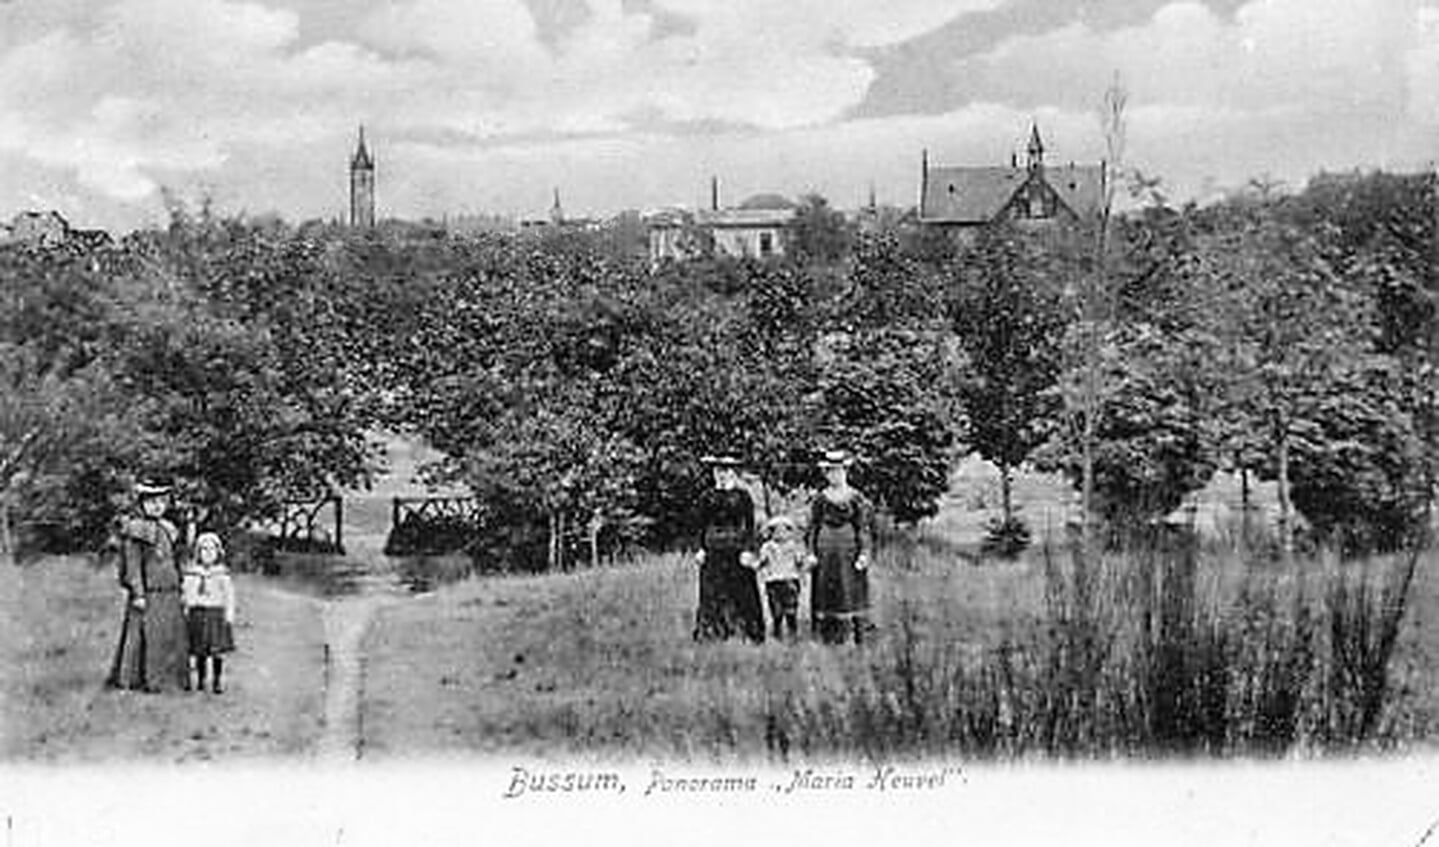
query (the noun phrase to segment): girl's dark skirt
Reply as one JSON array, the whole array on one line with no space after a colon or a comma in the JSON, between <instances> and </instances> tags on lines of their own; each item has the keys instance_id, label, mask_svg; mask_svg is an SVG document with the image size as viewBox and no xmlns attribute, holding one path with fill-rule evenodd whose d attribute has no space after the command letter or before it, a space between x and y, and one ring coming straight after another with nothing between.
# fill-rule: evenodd
<instances>
[{"instance_id":1,"label":"girl's dark skirt","mask_svg":"<svg viewBox=\"0 0 1439 847\"><path fill-rule=\"evenodd\" d=\"M224 619L224 610L220 608L194 607L189 610L187 620L190 654L196 656L209 656L230 652L235 649L232 626Z\"/></svg>"}]
</instances>

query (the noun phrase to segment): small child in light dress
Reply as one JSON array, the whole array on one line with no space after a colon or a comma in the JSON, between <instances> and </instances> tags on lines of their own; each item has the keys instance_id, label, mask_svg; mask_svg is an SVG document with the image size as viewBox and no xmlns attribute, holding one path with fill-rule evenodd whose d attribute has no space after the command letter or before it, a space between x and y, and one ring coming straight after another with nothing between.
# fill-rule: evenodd
<instances>
[{"instance_id":1,"label":"small child in light dress","mask_svg":"<svg viewBox=\"0 0 1439 847\"><path fill-rule=\"evenodd\" d=\"M217 694L222 692L223 654L234 650L233 627L235 616L235 596L232 581L224 561L224 546L218 535L207 531L199 535L195 542L195 555L182 571L182 601L185 607L190 654L194 659L198 689L204 691L207 679L207 661L210 666L211 690Z\"/></svg>"},{"instance_id":2,"label":"small child in light dress","mask_svg":"<svg viewBox=\"0 0 1439 847\"><path fill-rule=\"evenodd\" d=\"M781 515L773 518L766 524L767 539L759 550L757 573L763 585L771 615L774 638L782 638L786 629L791 638L798 636L797 618L802 575L807 567L807 553L797 526L789 517Z\"/></svg>"}]
</instances>

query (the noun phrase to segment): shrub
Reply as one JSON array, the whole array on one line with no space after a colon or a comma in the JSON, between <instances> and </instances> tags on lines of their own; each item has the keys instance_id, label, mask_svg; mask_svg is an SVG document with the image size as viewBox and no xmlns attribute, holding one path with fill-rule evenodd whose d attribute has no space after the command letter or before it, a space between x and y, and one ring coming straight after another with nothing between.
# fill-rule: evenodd
<instances>
[{"instance_id":1,"label":"shrub","mask_svg":"<svg viewBox=\"0 0 1439 847\"><path fill-rule=\"evenodd\" d=\"M980 550L985 554L1012 560L1029 547L1032 539L1028 526L1018 516L1008 518L995 518L989 522Z\"/></svg>"}]
</instances>

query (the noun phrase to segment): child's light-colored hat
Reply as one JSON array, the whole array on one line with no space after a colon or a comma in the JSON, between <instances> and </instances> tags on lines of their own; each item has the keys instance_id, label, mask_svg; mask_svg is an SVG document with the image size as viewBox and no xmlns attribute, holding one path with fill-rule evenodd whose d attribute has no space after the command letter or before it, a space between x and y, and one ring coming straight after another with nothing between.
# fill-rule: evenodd
<instances>
[{"instance_id":1,"label":"child's light-colored hat","mask_svg":"<svg viewBox=\"0 0 1439 847\"><path fill-rule=\"evenodd\" d=\"M717 454L708 454L700 458L701 462L706 465L713 467L728 467L735 468L739 467L741 463L738 457L730 453L721 453Z\"/></svg>"},{"instance_id":2,"label":"child's light-colored hat","mask_svg":"<svg viewBox=\"0 0 1439 847\"><path fill-rule=\"evenodd\" d=\"M218 534L209 531L200 533L196 538L195 543L196 551L207 544L213 544L218 551L223 554L225 549L224 543Z\"/></svg>"},{"instance_id":3,"label":"child's light-colored hat","mask_svg":"<svg viewBox=\"0 0 1439 847\"><path fill-rule=\"evenodd\" d=\"M796 529L797 525L795 521L787 515L780 514L772 517L767 520L765 526L767 530L774 531L780 529Z\"/></svg>"}]
</instances>

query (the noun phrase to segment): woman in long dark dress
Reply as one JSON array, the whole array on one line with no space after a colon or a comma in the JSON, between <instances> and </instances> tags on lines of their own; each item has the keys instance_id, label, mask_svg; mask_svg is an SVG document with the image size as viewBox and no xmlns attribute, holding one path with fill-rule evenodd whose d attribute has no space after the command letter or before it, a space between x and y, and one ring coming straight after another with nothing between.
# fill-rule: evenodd
<instances>
[{"instance_id":1,"label":"woman in long dark dress","mask_svg":"<svg viewBox=\"0 0 1439 847\"><path fill-rule=\"evenodd\" d=\"M169 488L143 483L137 487L138 514L121 519L117 534L119 580L127 596L119 641L107 683L116 688L155 691L187 687L189 682L187 634L181 599L181 576L178 553L180 534L175 525L163 517L169 505Z\"/></svg>"},{"instance_id":2,"label":"woman in long dark dress","mask_svg":"<svg viewBox=\"0 0 1439 847\"><path fill-rule=\"evenodd\" d=\"M828 484L812 500L806 538L814 563L811 588L811 629L824 643L843 643L852 636L856 643L861 643L868 628L869 594L868 573L873 547L873 509L869 500L848 484L848 456L838 451L828 451L820 463Z\"/></svg>"},{"instance_id":3,"label":"woman in long dark dress","mask_svg":"<svg viewBox=\"0 0 1439 847\"><path fill-rule=\"evenodd\" d=\"M706 459L713 468L715 487L705 494L700 504L701 528L699 559L699 594L694 635L695 640L721 640L740 634L755 642L764 641L764 619L757 582L750 564L755 544L754 504L748 493L740 486L737 471L738 461L731 456Z\"/></svg>"}]
</instances>

